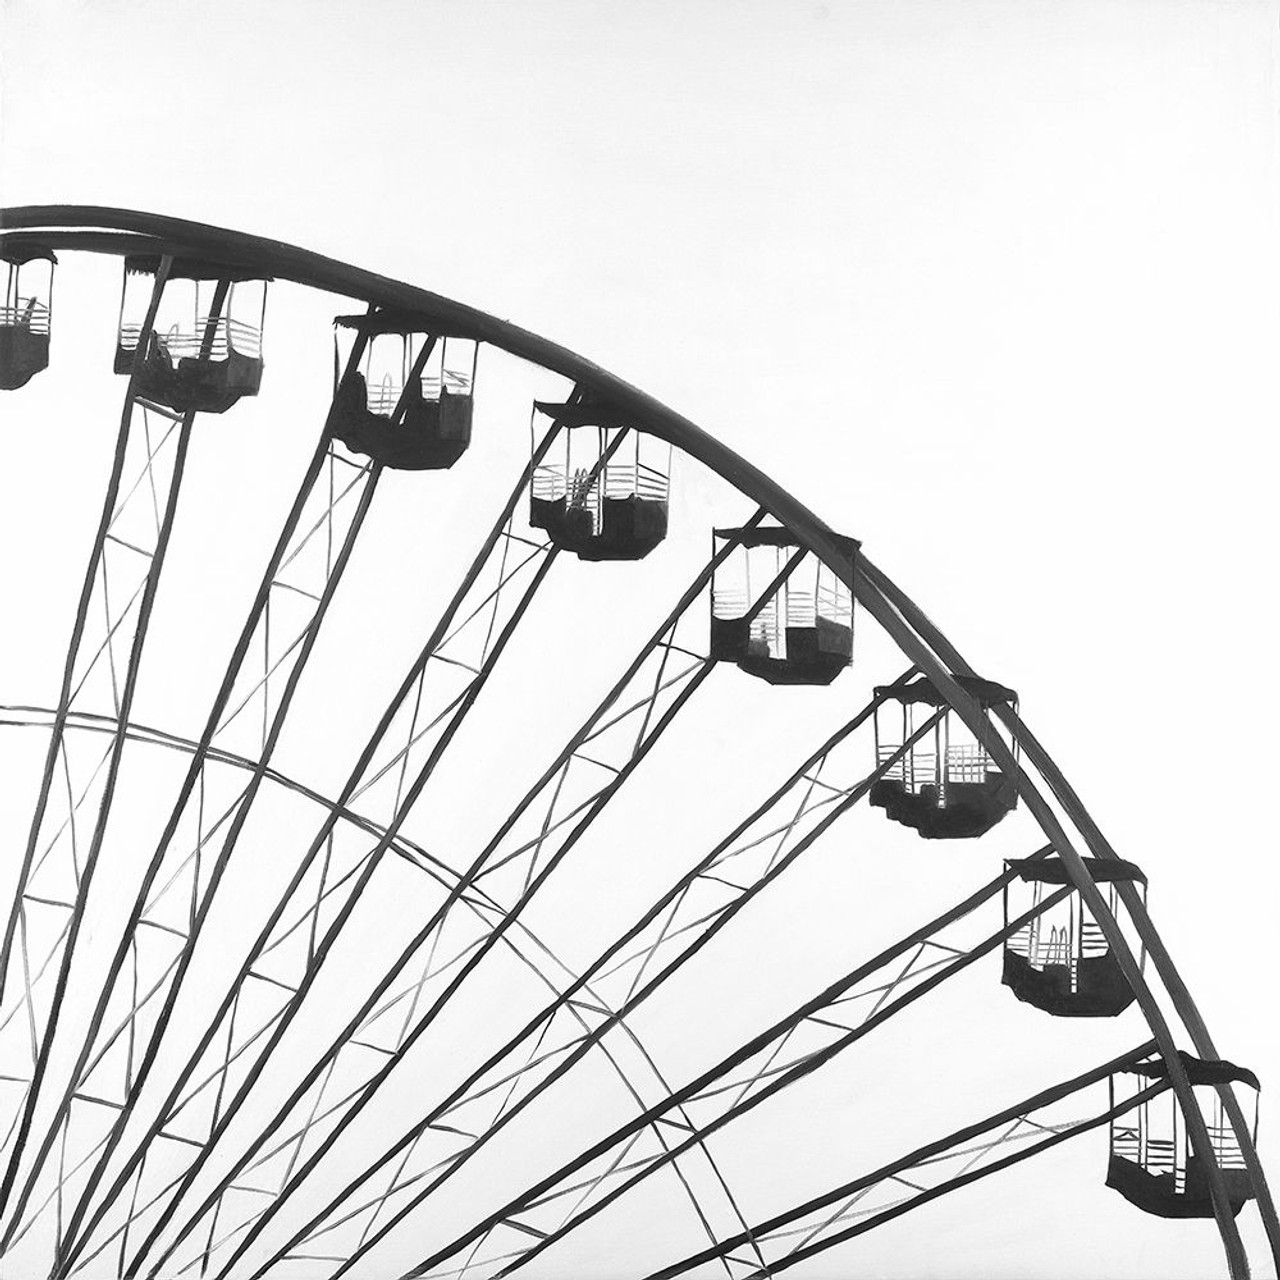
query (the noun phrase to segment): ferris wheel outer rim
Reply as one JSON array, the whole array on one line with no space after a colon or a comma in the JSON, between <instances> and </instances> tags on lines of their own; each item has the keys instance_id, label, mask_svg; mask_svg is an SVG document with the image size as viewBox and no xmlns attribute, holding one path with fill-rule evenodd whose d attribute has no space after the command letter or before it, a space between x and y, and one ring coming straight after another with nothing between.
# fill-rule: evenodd
<instances>
[{"instance_id":1,"label":"ferris wheel outer rim","mask_svg":"<svg viewBox=\"0 0 1280 1280\"><path fill-rule=\"evenodd\" d=\"M145 249L204 257L261 271L262 275L379 305L401 307L592 389L644 422L647 432L682 449L752 499L843 579L853 595L937 688L954 711L1013 781L1022 799L1058 852L1072 881L1105 935L1169 1066L1171 1082L1186 1115L1191 1144L1206 1162L1217 1221L1232 1277L1248 1276L1248 1263L1204 1123L1178 1054L1173 1034L1107 904L1056 815L976 703L952 677L976 674L916 603L859 552L851 565L844 550L849 541L755 466L682 415L577 353L519 326L443 296L284 242L169 216L102 206L47 205L0 208L0 247L37 245L119 255ZM1092 852L1103 859L1117 856L1055 763L1010 707L995 709ZM1122 899L1200 1056L1217 1056L1206 1024L1139 900L1121 887ZM1245 1157L1275 1262L1280 1269L1280 1223L1243 1113L1229 1086L1218 1087Z\"/></svg>"}]
</instances>

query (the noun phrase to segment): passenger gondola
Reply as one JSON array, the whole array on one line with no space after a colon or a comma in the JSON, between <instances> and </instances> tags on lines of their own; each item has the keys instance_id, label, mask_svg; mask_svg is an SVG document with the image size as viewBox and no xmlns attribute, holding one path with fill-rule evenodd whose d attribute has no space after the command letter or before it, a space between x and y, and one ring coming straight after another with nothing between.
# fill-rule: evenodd
<instances>
[{"instance_id":1,"label":"passenger gondola","mask_svg":"<svg viewBox=\"0 0 1280 1280\"><path fill-rule=\"evenodd\" d=\"M1115 1017L1133 1002L1134 993L1099 925L1075 892L1031 920L1006 940L1003 956L1003 982L1019 1000L1057 1017ZM1061 858L1055 857L1009 861L1005 865L1018 873L1019 881L1004 890L1005 924L1039 905L1049 891L1072 883ZM1145 894L1146 876L1135 864L1118 859L1085 858L1085 866L1107 901L1113 917L1121 916L1116 884L1122 881L1138 883Z\"/></svg>"},{"instance_id":2,"label":"passenger gondola","mask_svg":"<svg viewBox=\"0 0 1280 1280\"><path fill-rule=\"evenodd\" d=\"M369 316L343 316L335 320L336 366L343 364L342 349L347 341L361 340L364 354L337 382L329 423L331 434L350 450L396 470L441 470L451 468L468 449L472 437L473 397L479 343L467 338L439 336L419 317L384 310Z\"/></svg>"},{"instance_id":3,"label":"passenger gondola","mask_svg":"<svg viewBox=\"0 0 1280 1280\"><path fill-rule=\"evenodd\" d=\"M775 685L828 685L853 662L853 607L849 585L858 544L850 538L836 539L847 558L844 577L803 547L795 535L783 527L761 527L714 530L715 550L731 539L737 545L716 570L712 588L711 657L733 663L746 672Z\"/></svg>"},{"instance_id":4,"label":"passenger gondola","mask_svg":"<svg viewBox=\"0 0 1280 1280\"><path fill-rule=\"evenodd\" d=\"M544 531L556 545L587 561L632 561L644 558L664 540L668 532L671 445L645 433L634 417L604 403L585 401L574 403L535 402L534 413L559 424L562 437L535 468L531 488L529 526Z\"/></svg>"},{"instance_id":5,"label":"passenger gondola","mask_svg":"<svg viewBox=\"0 0 1280 1280\"><path fill-rule=\"evenodd\" d=\"M883 697L875 712L877 764L883 765L894 757L917 730L941 709L943 713L931 732L916 740L873 784L869 797L870 805L883 808L890 819L916 830L925 839L973 838L986 833L1016 807L1017 791L1014 781L1003 772L950 708L931 680L923 676L898 689L877 688L877 695ZM1002 702L1016 707L1017 693L998 684L977 677L955 676L956 682L976 701L983 712Z\"/></svg>"},{"instance_id":6,"label":"passenger gondola","mask_svg":"<svg viewBox=\"0 0 1280 1280\"><path fill-rule=\"evenodd\" d=\"M1111 1120L1107 1185L1144 1212L1165 1218L1210 1218L1214 1216L1208 1173L1202 1158L1193 1151L1177 1096L1171 1090L1140 1102L1133 1110ZM1242 1083L1250 1092L1252 1105L1244 1104L1246 1118L1251 1114L1252 1141L1256 1144L1259 1081L1253 1072L1225 1061L1207 1061L1179 1053L1205 1122L1214 1159L1220 1170L1233 1216L1254 1196L1253 1184L1236 1134L1215 1087ZM1145 1081L1169 1079L1169 1068L1162 1058L1128 1068L1124 1074L1145 1078L1136 1082L1111 1076L1111 1109L1147 1086Z\"/></svg>"},{"instance_id":7,"label":"passenger gondola","mask_svg":"<svg viewBox=\"0 0 1280 1280\"><path fill-rule=\"evenodd\" d=\"M52 284L56 258L52 251L38 247L20 249L13 247L0 254L0 260L6 264L6 287L3 303L0 307L0 389L13 390L22 387L36 374L48 366L51 335Z\"/></svg>"},{"instance_id":8,"label":"passenger gondola","mask_svg":"<svg viewBox=\"0 0 1280 1280\"><path fill-rule=\"evenodd\" d=\"M258 274L227 264L190 259L173 260L148 336L143 342L142 332L161 258L153 256L126 257L114 366L115 373L135 375L135 389L139 397L179 412L223 413L243 398L257 395L263 374L262 343L267 281Z\"/></svg>"}]
</instances>

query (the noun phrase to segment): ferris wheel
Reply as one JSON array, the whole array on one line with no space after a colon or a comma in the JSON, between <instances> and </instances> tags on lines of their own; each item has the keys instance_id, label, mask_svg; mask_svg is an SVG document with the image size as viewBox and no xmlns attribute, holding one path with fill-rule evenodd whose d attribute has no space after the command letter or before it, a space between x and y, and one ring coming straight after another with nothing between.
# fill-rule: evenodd
<instances>
[{"instance_id":1,"label":"ferris wheel","mask_svg":"<svg viewBox=\"0 0 1280 1280\"><path fill-rule=\"evenodd\" d=\"M1117 855L1020 715L1018 692L977 671L863 551L743 459L649 396L548 340L433 293L274 241L156 215L101 208L27 207L0 212L0 369L5 431L30 460L36 526L8 599L26 621L3 662L5 913L0 988L0 1275L245 1277L764 1276L854 1264L874 1231L1079 1151L1118 1213L1215 1224L1233 1278L1251 1271L1237 1216L1256 1215L1277 1261L1280 1228L1256 1150L1258 1078L1221 1056L1147 911L1148 868ZM851 877L924 867L929 888L891 912ZM928 1116L891 1095L917 1096L943 1066ZM115 402L115 431L88 408Z\"/></svg>"}]
</instances>

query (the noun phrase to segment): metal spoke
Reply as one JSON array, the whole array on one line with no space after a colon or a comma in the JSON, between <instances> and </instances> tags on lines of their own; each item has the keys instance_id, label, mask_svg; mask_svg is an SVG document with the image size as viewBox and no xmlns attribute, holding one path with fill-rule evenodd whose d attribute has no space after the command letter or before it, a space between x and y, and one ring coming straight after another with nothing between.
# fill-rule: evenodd
<instances>
[{"instance_id":1,"label":"metal spoke","mask_svg":"<svg viewBox=\"0 0 1280 1280\"><path fill-rule=\"evenodd\" d=\"M807 779L872 716L878 700L874 700L798 768L788 781L679 881L566 990L375 1163L348 1186L291 1243L290 1247L356 1186L452 1112L498 1087L491 1078L496 1072L501 1083L507 1057L565 1009L580 1015L584 1005L574 998L592 982L604 980L619 967L610 962L668 912L684 908L699 912L702 908L690 904L690 891L698 882L716 878L711 870L760 847L768 837L755 832L797 790L807 797L813 794ZM790 850L784 864L780 859L782 841L757 872L754 885L735 886L737 899L726 902L719 893L714 911L697 916L709 925L639 993L634 982L621 994L623 1002L615 1013L598 1020L548 1058L563 1057L552 1073L536 1083L520 1103L519 1111L570 1069L599 1040L686 962L757 893L818 839L836 817L865 794L877 774L845 789L843 807L827 816ZM415 1199L415 1204L430 1193L514 1116L514 1110L492 1125L469 1148L451 1153L450 1167ZM651 959L664 942L670 940L669 923L641 950L641 959ZM794 833L804 810L803 804L781 828L785 836ZM910 678L910 670L894 686ZM598 1002L598 988L590 988Z\"/></svg>"},{"instance_id":2,"label":"metal spoke","mask_svg":"<svg viewBox=\"0 0 1280 1280\"><path fill-rule=\"evenodd\" d=\"M227 1184L304 1098L331 1057L342 1051L343 1044L369 1026L371 1014L399 974L432 939L459 894L493 861L506 857L503 844L519 826L519 819L544 795L557 796L583 742L628 694L634 698L634 688L653 684L648 674L663 638L674 633L682 617L707 586L718 560L714 558L699 574L608 695L504 823L464 875L462 881L400 955L356 1015L273 1117L267 1128L221 1180ZM586 813L548 856L527 888L518 867L519 898L496 925L480 934L480 946L462 971L448 985L413 1030L393 1052L318 1150L321 1156L357 1114L406 1051L424 1034L436 1015L464 979L498 941L536 891L655 742L710 670L706 664L680 688L638 749L629 737L618 740L625 753L619 759L619 772L590 794ZM522 844L526 863L539 861L546 838L545 834ZM188 1220L192 1224L203 1218L218 1191L213 1192ZM313 1156L294 1181L298 1183L307 1175L318 1156ZM642 714L649 705L641 700L633 714ZM152 1269L162 1266L169 1253L158 1257ZM724 548L717 557L722 560L732 548ZM411 791L407 804L416 798L416 791Z\"/></svg>"},{"instance_id":3,"label":"metal spoke","mask_svg":"<svg viewBox=\"0 0 1280 1280\"><path fill-rule=\"evenodd\" d=\"M427 396L471 390L476 371L419 378L436 340L500 350L573 384L570 409L532 453L565 441L565 493L583 478L565 438L627 447L595 498L641 483L640 433L706 467L769 520L788 571L818 562L812 593L792 582L787 597L868 615L935 693L937 752L949 726L967 731L1026 821L1038 824L1069 880L1049 878L1014 930L1072 893L1063 918L1128 984L1165 1063L1177 1138L1200 1164L1232 1280L1247 1280L1250 1264L1234 1214L1241 1196L1255 1198L1274 1258L1280 1258L1280 1225L1247 1119L1230 1084L1195 1090L1176 1044L1185 1031L1203 1061L1221 1056L1136 887L1097 865L1117 855L1013 703L988 705L969 694L974 670L912 599L782 487L670 409L570 351L471 307L275 241L131 211L37 207L3 211L0 249L49 256L55 248L124 255L132 313L118 350L137 350L55 703L48 711L0 707L0 721L37 728L43 761L0 954L0 1253L40 1251L56 1236L53 1277L103 1267L148 1280L163 1271L229 1277L235 1267L296 1261L298 1270L343 1276L396 1230L392 1250L439 1205L456 1209L465 1166L481 1204L442 1235L466 1234L413 1270L488 1279L516 1271L601 1213L651 1175L678 1180L709 1246L658 1275L716 1266L733 1280L776 1273L1106 1120L1021 1109L749 1227L712 1158L715 1134L1001 944L933 930L887 950L853 984L831 989L707 1071L698 1061L668 1085L636 1036L638 1005L696 979L695 958L884 775L847 765L859 750L853 734L830 746L746 825L681 876L585 969L560 965L525 925L573 873L570 854L605 832L596 820L715 666L673 629L660 636L626 688L526 795L472 865L455 870L411 837L469 817L422 801L426 783L559 553L554 542L513 527L520 488L365 746L339 744L342 792L324 798L272 766L276 737L380 468L330 446L252 614L203 734L188 741L134 723L135 690L146 696L162 621L151 625L191 446L194 415L139 396L141 360L172 277L205 272L215 299L183 338L185 355L232 343L232 281L273 278L388 310L386 325L343 324L405 336L396 375ZM568 1079L594 1081L587 1052L621 1079L631 1101L602 1147L592 1131L520 1181L538 1178L493 1217L476 1152L513 1138L569 1098ZM415 1064L445 1050L443 1011L488 988L493 952L512 952L543 985L465 1080L401 1094ZM160 800L164 834L115 860L143 785L135 743L177 752L181 795ZM318 1006L367 927L380 951L340 993L342 1012ZM261 854L268 888L219 939L231 902ZM307 825L296 844L265 829L298 805ZM392 1108L391 1130L370 1150L354 1128ZM643 497L668 496L669 468L647 468ZM400 893L407 909L376 929L384 898Z\"/></svg>"},{"instance_id":4,"label":"metal spoke","mask_svg":"<svg viewBox=\"0 0 1280 1280\"><path fill-rule=\"evenodd\" d=\"M1033 1119L1034 1113L1075 1096L1120 1069L1151 1053L1153 1041L1131 1052L918 1149L885 1166L751 1227L750 1240L767 1251L767 1261L751 1276L761 1278L772 1276L944 1195L1110 1122L1117 1116L1170 1089L1164 1080L1089 1118L1055 1125L1052 1134L1025 1148L983 1165L985 1159L1009 1143L1018 1129ZM652 1273L647 1280L670 1280L741 1246L745 1232ZM958 1166L937 1183L928 1186L904 1175L929 1168L946 1170L949 1163ZM895 1198L867 1209L849 1212L869 1197L886 1190L894 1192ZM904 1187L914 1195L896 1196L895 1187ZM984 1139L976 1148L966 1145L976 1136ZM508 1265L495 1275L508 1275L516 1267Z\"/></svg>"},{"instance_id":5,"label":"metal spoke","mask_svg":"<svg viewBox=\"0 0 1280 1280\"><path fill-rule=\"evenodd\" d=\"M593 1216L672 1159L786 1087L821 1067L883 1022L989 952L1016 930L1011 924L974 945L943 972L931 974L877 1012L849 1028L821 1018L841 998L862 985L902 955L915 950L920 941L961 920L986 903L996 899L1013 872L1006 872L957 906L868 961L648 1111L641 1114L481 1221L469 1232L432 1254L409 1274L422 1276L517 1214L526 1218L532 1206L567 1180L600 1160L634 1132L678 1107L688 1107L695 1116L711 1100L727 1092L721 1085L741 1066L758 1059L759 1064L746 1083L754 1092L708 1113L676 1147L652 1154L643 1167L572 1221L550 1230L542 1241L530 1247L520 1265ZM764 1085L765 1071L781 1043L790 1039L801 1028L814 1039L811 1049ZM1048 908L1049 899L1016 923L1016 928ZM400 1217L425 1197L420 1193ZM729 1091L739 1090L742 1082L733 1082ZM1062 890L1053 899L1065 897L1069 890Z\"/></svg>"},{"instance_id":6,"label":"metal spoke","mask_svg":"<svg viewBox=\"0 0 1280 1280\"><path fill-rule=\"evenodd\" d=\"M474 701L554 559L554 551L543 558L541 566L509 612L501 638L492 646L481 674L472 678L468 689L423 760L415 787L351 886L335 920L294 985L295 992L249 1070L246 1080L215 1125L205 1149L209 1150L228 1125L287 1026L334 941L386 851L395 839L403 813L426 781ZM381 768L378 751L406 707L420 705L414 697L417 684L458 614L471 600L524 488L532 462L500 514L499 518L463 582L362 753L337 803L343 808L372 773ZM309 847L208 1027L161 1105L159 1123L164 1123L178 1105L184 1086L208 1050L240 984L248 977L255 958L270 946L278 924L326 842L337 818L331 814ZM70 1267L111 1204L122 1192L127 1178L139 1161L148 1139L144 1136L80 1233L79 1240L65 1249L64 1267ZM151 1235L162 1229L203 1162L201 1153L192 1164L187 1176ZM143 1252L151 1245L151 1237L140 1246ZM410 720L410 738L418 732ZM541 448L549 446L555 427ZM105 1154L98 1169L105 1169Z\"/></svg>"},{"instance_id":7,"label":"metal spoke","mask_svg":"<svg viewBox=\"0 0 1280 1280\"><path fill-rule=\"evenodd\" d=\"M89 1073L89 1065L137 927L145 920L152 886L175 859L181 859L176 875L186 863L172 843L198 785L202 782L210 745L227 723L222 716L238 685L245 658L266 619L270 594L331 446L322 435L284 525L206 723L205 731L187 772L166 828L139 885L137 896L102 985L72 1075L36 1155L25 1186L15 1203L9 1229L11 1234L35 1186L43 1161L60 1127L68 1122L72 1098ZM146 1083L185 973L223 871L250 811L323 617L352 550L376 488L376 468L369 475L333 571L328 576L303 635L278 659L277 667L296 649L296 656L272 720L270 731L252 778L235 803L229 829L201 897L199 878L192 878L192 895L199 905L182 952L157 981L151 995L162 993L164 1002L135 1075L130 1070L125 1104L134 1099ZM101 1175L95 1171L68 1222L66 1230L74 1233ZM127 1104L112 1130L101 1159L105 1164L124 1130L128 1113ZM131 1039L136 1011L130 1015Z\"/></svg>"}]
</instances>

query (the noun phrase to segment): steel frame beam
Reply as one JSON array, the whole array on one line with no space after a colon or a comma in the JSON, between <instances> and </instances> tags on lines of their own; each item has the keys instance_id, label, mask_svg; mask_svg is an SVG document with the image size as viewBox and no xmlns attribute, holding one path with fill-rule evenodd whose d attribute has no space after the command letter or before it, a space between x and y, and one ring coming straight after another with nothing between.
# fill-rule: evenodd
<instances>
[{"instance_id":1,"label":"steel frame beam","mask_svg":"<svg viewBox=\"0 0 1280 1280\"><path fill-rule=\"evenodd\" d=\"M76 1091L80 1088L118 978L124 966L136 927L144 915L150 890L158 877L191 797L202 775L204 764L269 601L271 589L331 446L326 423L285 520L206 720L206 724L157 847L145 871L115 953L108 966L76 1063L14 1207L10 1223L0 1243L0 1253L7 1247L62 1124L67 1120ZM293 698L329 606L345 570L377 486L380 468L371 467L355 513L287 676L284 689L247 788L234 805L235 813L163 1001L164 1005L102 1159L109 1158L127 1122L129 1105L145 1084L220 881L262 783ZM353 347L349 367L354 367L363 344L359 338ZM74 1231L80 1212L79 1205L69 1221L68 1231ZM81 1205L87 1202L96 1183L92 1176Z\"/></svg>"},{"instance_id":2,"label":"steel frame beam","mask_svg":"<svg viewBox=\"0 0 1280 1280\"><path fill-rule=\"evenodd\" d=\"M1107 939L1169 1066L1172 1085L1186 1117L1193 1149L1205 1162L1218 1225L1233 1280L1249 1276L1249 1266L1204 1123L1177 1052L1174 1035L1125 938L1062 824L982 711L952 677L973 673L932 623L863 555L854 570L846 565L830 528L774 481L685 418L575 353L528 331L441 296L280 242L187 221L132 211L89 206L28 206L0 211L0 245L34 244L116 254L138 252L192 254L236 263L301 284L412 310L434 320L445 330L483 340L588 387L645 423L648 432L677 446L718 473L787 527L845 581L853 595L932 681L965 724L1017 786L1020 797L1056 847L1075 886ZM1174 1008L1203 1057L1216 1057L1205 1024L1140 903L1132 903L1121 893L1165 984ZM1033 740L1023 726L1019 743L1095 856L1108 856L1106 843L1047 752L1030 750ZM1238 1101L1225 1085L1222 1097L1245 1156L1275 1261L1280 1265L1280 1222Z\"/></svg>"},{"instance_id":3,"label":"steel frame beam","mask_svg":"<svg viewBox=\"0 0 1280 1280\"><path fill-rule=\"evenodd\" d=\"M203 1165L203 1158L226 1128L284 1031L342 926L383 855L398 837L400 823L483 687L493 667L555 559L554 547L543 561L491 653L488 662L472 682L390 826L383 831L335 924L328 930L298 990L242 1088L219 1119L208 1145L202 1150L151 1236L166 1225L182 1194ZM197 1047L174 1082L147 1137L135 1149L77 1238L71 1235L84 1216L97 1180L104 1175L110 1151L103 1154L67 1233L54 1274L67 1275L95 1229L143 1159L152 1130L159 1131L233 1005L235 995L306 872L337 821L336 811L329 814L309 849ZM398 709L403 706L434 652L445 639L458 611L496 546L535 465L529 463L454 596L371 737L335 805L343 809L353 797ZM538 451L543 453L557 433L553 426ZM424 344L418 363L425 361L428 344ZM402 412L406 400L403 392L396 412ZM449 894L461 892L455 885Z\"/></svg>"},{"instance_id":4,"label":"steel frame beam","mask_svg":"<svg viewBox=\"0 0 1280 1280\"><path fill-rule=\"evenodd\" d=\"M654 922L756 822L790 792L826 756L872 715L880 699L874 700L807 759L776 791L644 913L640 920L615 941L570 985L489 1057L427 1115L351 1181L255 1275L259 1276L362 1184L403 1153L448 1112L459 1106L471 1089L521 1045L547 1027L560 1010L571 1005L576 995L595 979L603 978L610 960ZM424 1199L540 1093L561 1078L595 1045L693 956L751 900L821 836L844 813L864 795L875 778L891 765L886 765L850 789L846 796L753 886L743 888L737 898L697 923L707 926L684 946L684 950L638 991L634 986L625 1001L609 1016L583 1034L571 1048L571 1052L488 1133L484 1135L422 1194ZM224 1276L266 1227L283 1198L269 1209L220 1272ZM295 1176L298 1184L315 1168L330 1142ZM914 672L910 669L894 685L903 684Z\"/></svg>"},{"instance_id":5,"label":"steel frame beam","mask_svg":"<svg viewBox=\"0 0 1280 1280\"><path fill-rule=\"evenodd\" d=\"M411 941L391 971L385 975L358 1014L295 1089L263 1134L238 1158L197 1210L187 1216L179 1238L208 1212L219 1195L311 1087L402 970L435 932L458 894L482 877L502 843L523 813L567 767L647 662L707 585L716 566L732 552L737 543L731 543L705 566L603 700L496 832L463 876L458 887ZM709 659L686 684L653 727L645 726L623 769L596 793L586 812L524 892L514 909L506 911L459 973L420 1019L395 1056L378 1071L341 1121L336 1132L343 1132L409 1048L420 1039L447 1001L498 940L615 793L714 667ZM134 1258L134 1271L160 1235L159 1224ZM154 1276L172 1252L172 1246L158 1255L148 1274ZM778 577L773 590L794 570L802 553L798 553ZM406 809L417 797L412 792L405 802ZM181 1198L181 1190L169 1208L174 1209ZM250 1080L239 1096L247 1096ZM761 512L749 524L759 523Z\"/></svg>"},{"instance_id":6,"label":"steel frame beam","mask_svg":"<svg viewBox=\"0 0 1280 1280\"><path fill-rule=\"evenodd\" d=\"M1021 1102L927 1144L875 1170L752 1227L748 1232L650 1274L647 1280L669 1280L704 1262L722 1257L749 1239L757 1240L819 1209L827 1208L927 1160L936 1159L952 1147L967 1143L1002 1125L1025 1118L1034 1111L1062 1100L1148 1055L1156 1045L1150 1043L1030 1097ZM1092 1130L1169 1089L1168 1081L1160 1081L1088 1120L1074 1124L1027 1149L980 1169L963 1173L896 1206L881 1211L868 1221L843 1230L825 1240L801 1248L753 1273L750 1280L773 1275L947 1193L989 1176L1084 1132ZM497 1273L505 1277L513 1267Z\"/></svg>"},{"instance_id":7,"label":"steel frame beam","mask_svg":"<svg viewBox=\"0 0 1280 1280\"><path fill-rule=\"evenodd\" d=\"M126 740L122 724L129 718L151 614L174 522L195 414L192 410L182 415L169 489L146 576L130 651L123 692L117 707L119 721L113 739L90 847L79 876L69 927L60 944L62 953L52 1003L39 1039L38 1054L10 1156L0 1187L0 1213L6 1212L22 1160L58 1026L75 947L105 834ZM11 946L13 921L22 904L24 889L41 828L71 696L71 682L87 612L99 571L104 568L104 550L114 512L136 403L141 359L135 361L127 384L116 451L99 527L93 546L68 653L61 697L13 908L5 940L6 949ZM173 261L167 254L160 259L139 337L140 345L149 340ZM221 281L211 308L201 348L202 357L207 355L227 290Z\"/></svg>"},{"instance_id":8,"label":"steel frame beam","mask_svg":"<svg viewBox=\"0 0 1280 1280\"><path fill-rule=\"evenodd\" d=\"M651 1121L678 1105L694 1102L735 1069L785 1038L805 1021L840 1003L859 983L999 893L1015 873L1007 871L974 894L862 964L675 1092L670 1099L617 1129L594 1144L404 1274L404 1280L423 1276L459 1251L553 1192L558 1183L582 1170ZM753 1096L737 1098L724 1113L697 1128L672 1151L677 1155L689 1142L705 1142L710 1135L831 1060L886 1021L995 949L1024 925L1068 896L1072 889L1066 885L1044 901L996 931L903 994L875 1008L865 1019L825 1046L790 1065ZM664 1153L574 1218L571 1226L551 1234L530 1249L524 1263L573 1228L595 1216L672 1157ZM353 1258L333 1275L335 1280L357 1259Z\"/></svg>"}]
</instances>

